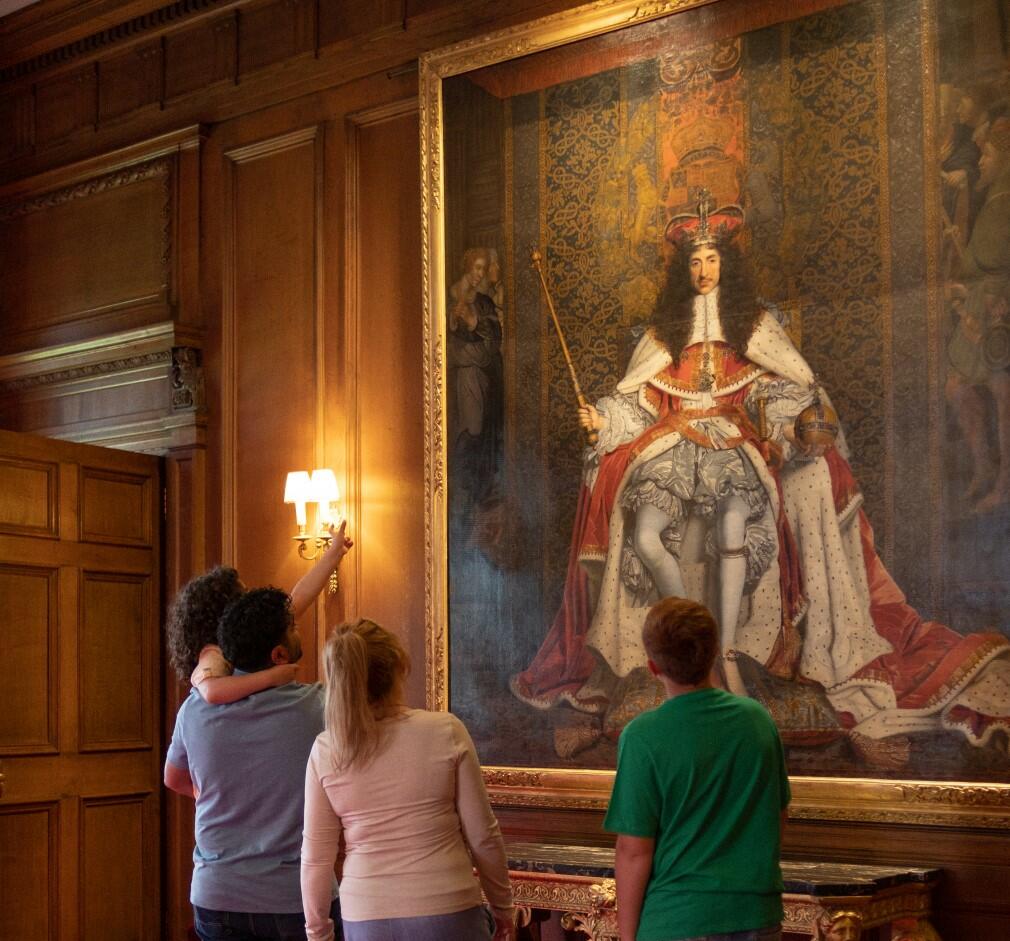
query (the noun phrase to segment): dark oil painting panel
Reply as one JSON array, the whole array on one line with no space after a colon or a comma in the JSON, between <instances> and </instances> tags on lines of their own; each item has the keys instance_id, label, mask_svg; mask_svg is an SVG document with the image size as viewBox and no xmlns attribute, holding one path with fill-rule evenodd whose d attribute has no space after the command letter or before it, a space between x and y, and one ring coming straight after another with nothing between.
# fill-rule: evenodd
<instances>
[{"instance_id":1,"label":"dark oil painting panel","mask_svg":"<svg viewBox=\"0 0 1010 941\"><path fill-rule=\"evenodd\" d=\"M728 659L735 688L764 702L781 729L792 774L1008 781L1010 554L1010 132L1009 6L1000 0L804 2L790 4L723 2L447 79L443 85L446 236L446 375L449 477L450 706L469 726L485 765L613 769L619 732L635 714L660 702L635 637L664 580L641 535L642 503L662 504L669 523L655 544L675 563L688 595L739 613ZM670 363L653 327L679 269L675 217L697 216L704 198L712 211L741 206L744 221L722 254L722 296L729 297L735 269L747 272L760 315L748 342L717 344L714 387L704 371L649 374L642 362ZM718 534L730 511L695 492L670 499L647 496L644 479L668 495L709 458L670 445L691 435L667 413L685 403L736 422L743 462L759 480L746 520L746 564L734 569ZM792 445L796 409L812 403L837 415L838 438L823 457ZM586 398L608 416L610 441L589 448L579 417L573 373ZM628 425L620 460L613 435L619 419ZM765 427L791 393L796 408ZM543 283L530 260L533 248L543 253ZM571 363L548 313L550 297Z\"/></svg>"}]
</instances>

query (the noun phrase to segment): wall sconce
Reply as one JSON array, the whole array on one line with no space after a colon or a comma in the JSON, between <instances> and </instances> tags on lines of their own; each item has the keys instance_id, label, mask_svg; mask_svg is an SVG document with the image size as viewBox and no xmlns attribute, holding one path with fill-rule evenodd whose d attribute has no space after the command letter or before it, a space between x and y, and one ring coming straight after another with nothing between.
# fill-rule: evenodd
<instances>
[{"instance_id":1,"label":"wall sconce","mask_svg":"<svg viewBox=\"0 0 1010 941\"><path fill-rule=\"evenodd\" d=\"M316 469L310 474L306 471L289 472L286 479L284 501L295 505L298 533L293 537L298 543L298 557L313 562L330 544L331 538L328 528L330 524L336 526L340 524L339 501L339 490L334 472L328 469ZM307 530L307 503L315 503L317 507L316 519L317 531L314 535ZM329 577L328 593L335 593L338 587L337 574L335 570Z\"/></svg>"}]
</instances>

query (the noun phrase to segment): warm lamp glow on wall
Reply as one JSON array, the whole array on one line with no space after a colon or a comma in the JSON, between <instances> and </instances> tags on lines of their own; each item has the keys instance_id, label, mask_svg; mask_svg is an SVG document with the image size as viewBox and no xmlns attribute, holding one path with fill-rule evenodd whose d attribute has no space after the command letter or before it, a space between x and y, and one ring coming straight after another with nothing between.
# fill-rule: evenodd
<instances>
[{"instance_id":1,"label":"warm lamp glow on wall","mask_svg":"<svg viewBox=\"0 0 1010 941\"><path fill-rule=\"evenodd\" d=\"M334 472L329 469L316 469L310 474L306 471L289 472L285 483L284 502L295 504L298 533L293 537L298 543L298 556L309 561L315 560L331 543L329 525L339 526L341 519L339 508L339 490ZM317 505L315 534L309 533L307 525L307 506L310 502ZM329 578L329 592L334 593L338 586L335 570Z\"/></svg>"}]
</instances>

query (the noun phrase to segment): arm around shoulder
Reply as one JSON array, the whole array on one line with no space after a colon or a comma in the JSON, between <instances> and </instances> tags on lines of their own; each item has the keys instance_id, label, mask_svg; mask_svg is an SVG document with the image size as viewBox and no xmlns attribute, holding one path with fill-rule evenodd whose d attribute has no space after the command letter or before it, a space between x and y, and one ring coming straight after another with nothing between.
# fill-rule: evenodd
<instances>
[{"instance_id":1,"label":"arm around shoulder","mask_svg":"<svg viewBox=\"0 0 1010 941\"><path fill-rule=\"evenodd\" d=\"M284 685L295 680L298 668L296 664L279 664L267 669L245 674L207 677L195 685L206 702L217 705L235 702L268 688Z\"/></svg>"}]
</instances>

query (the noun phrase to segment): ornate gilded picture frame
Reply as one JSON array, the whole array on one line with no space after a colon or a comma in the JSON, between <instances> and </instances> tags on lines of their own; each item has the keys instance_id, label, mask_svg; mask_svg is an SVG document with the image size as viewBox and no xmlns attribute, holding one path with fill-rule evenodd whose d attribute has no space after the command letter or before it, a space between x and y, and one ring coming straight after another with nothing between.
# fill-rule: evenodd
<instances>
[{"instance_id":1,"label":"ornate gilded picture frame","mask_svg":"<svg viewBox=\"0 0 1010 941\"><path fill-rule=\"evenodd\" d=\"M1010 25L1004 4L982 0L795 0L678 0L656 3L601 1L427 54L420 71L425 347L427 691L429 707L455 711L473 734L493 800L500 805L603 809L608 801L619 731L636 714L661 702L638 639L650 603L675 589L710 605L723 626L717 680L768 707L786 743L797 817L1010 828L1010 285L1010 80ZM718 247L712 284L692 279L688 263L701 243ZM712 311L697 299L717 287Z\"/></svg>"}]
</instances>

